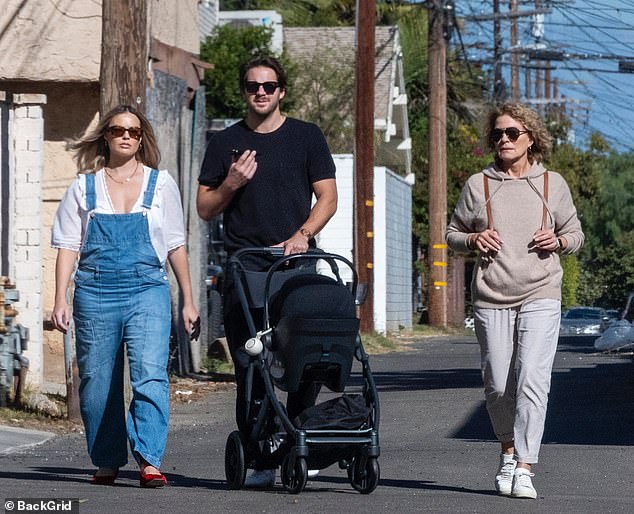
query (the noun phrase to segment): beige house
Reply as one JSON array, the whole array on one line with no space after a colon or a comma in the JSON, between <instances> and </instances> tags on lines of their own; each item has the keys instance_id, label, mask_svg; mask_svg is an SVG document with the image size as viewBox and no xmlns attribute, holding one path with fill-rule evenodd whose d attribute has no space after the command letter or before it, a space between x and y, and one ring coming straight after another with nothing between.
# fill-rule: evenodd
<instances>
[{"instance_id":1,"label":"beige house","mask_svg":"<svg viewBox=\"0 0 634 514\"><path fill-rule=\"evenodd\" d=\"M8 275L21 293L18 322L30 329L28 382L45 391L65 392L63 342L62 334L51 330L48 321L53 304L55 251L50 248L50 230L58 202L77 172L75 166L65 147L65 141L80 134L98 118L100 86L99 82L102 32L102 6L100 1L90 0L4 0L0 12L0 158L2 176L0 187L0 275ZM204 143L204 121L200 122L200 99L204 119L204 99L196 97L204 65L195 59L199 51L198 17L199 0L166 1L147 0L150 39L149 85L145 109L155 126L163 155L161 167L169 169L181 187L190 233L196 230L197 217L187 214L192 207L190 186ZM203 283L198 274L201 267L194 264L203 260L196 243L191 250L195 284ZM192 135L192 125L201 124L202 142Z\"/></svg>"}]
</instances>

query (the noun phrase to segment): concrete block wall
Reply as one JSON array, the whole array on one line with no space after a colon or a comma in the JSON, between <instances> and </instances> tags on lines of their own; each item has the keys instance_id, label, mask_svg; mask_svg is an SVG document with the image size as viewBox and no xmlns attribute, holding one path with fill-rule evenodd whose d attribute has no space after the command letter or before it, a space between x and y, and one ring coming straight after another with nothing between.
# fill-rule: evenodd
<instances>
[{"instance_id":1,"label":"concrete block wall","mask_svg":"<svg viewBox=\"0 0 634 514\"><path fill-rule=\"evenodd\" d=\"M19 313L17 320L30 330L29 346L26 355L30 362L28 381L38 389L42 382L43 365L42 358L42 327L43 311L42 288L42 219L41 214L42 200L43 146L44 133L43 106L46 102L46 96L39 94L13 94L12 102L11 142L10 146L12 179L10 183L11 223L9 228L12 232L12 251L9 263L9 274L20 293L20 300L16 306Z\"/></svg>"}]
</instances>

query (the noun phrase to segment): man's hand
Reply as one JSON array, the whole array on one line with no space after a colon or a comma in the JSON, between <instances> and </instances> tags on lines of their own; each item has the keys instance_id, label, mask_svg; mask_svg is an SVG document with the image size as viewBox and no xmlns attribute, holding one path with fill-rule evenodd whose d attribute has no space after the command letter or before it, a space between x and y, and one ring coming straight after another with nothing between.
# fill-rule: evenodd
<instances>
[{"instance_id":1,"label":"man's hand","mask_svg":"<svg viewBox=\"0 0 634 514\"><path fill-rule=\"evenodd\" d=\"M248 183L254 175L257 169L256 154L256 150L245 150L232 164L225 179L225 184L233 190L239 189Z\"/></svg>"},{"instance_id":2,"label":"man's hand","mask_svg":"<svg viewBox=\"0 0 634 514\"><path fill-rule=\"evenodd\" d=\"M309 246L308 242L309 238L301 233L302 232L298 231L285 241L275 246L284 248L284 256L288 255L300 253L304 253L308 250Z\"/></svg>"}]
</instances>

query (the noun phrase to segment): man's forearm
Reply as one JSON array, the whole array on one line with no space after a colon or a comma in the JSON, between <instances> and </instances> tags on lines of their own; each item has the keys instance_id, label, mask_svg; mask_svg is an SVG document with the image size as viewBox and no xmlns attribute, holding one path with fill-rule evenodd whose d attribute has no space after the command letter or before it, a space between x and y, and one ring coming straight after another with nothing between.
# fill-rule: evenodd
<instances>
[{"instance_id":1,"label":"man's forearm","mask_svg":"<svg viewBox=\"0 0 634 514\"><path fill-rule=\"evenodd\" d=\"M235 193L236 192L232 190L223 183L215 189L202 185L199 186L197 196L197 210L199 217L207 221L216 216L222 213L229 204Z\"/></svg>"}]
</instances>

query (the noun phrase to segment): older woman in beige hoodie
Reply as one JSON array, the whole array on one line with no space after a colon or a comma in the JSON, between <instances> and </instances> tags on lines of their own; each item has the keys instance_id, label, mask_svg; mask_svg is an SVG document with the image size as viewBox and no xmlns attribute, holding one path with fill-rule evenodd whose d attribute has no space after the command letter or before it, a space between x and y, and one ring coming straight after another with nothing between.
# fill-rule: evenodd
<instances>
[{"instance_id":1,"label":"older woman in beige hoodie","mask_svg":"<svg viewBox=\"0 0 634 514\"><path fill-rule=\"evenodd\" d=\"M538 115L522 104L507 104L492 110L487 123L487 139L495 155L495 161L481 172L471 176L464 187L447 231L446 239L450 248L458 252L478 251L478 256L471 283L476 333L481 348L482 368L487 409L496 435L501 444L500 464L495 479L495 487L500 494L523 498L537 498L532 482L532 465L538 462L560 320L562 269L559 255L574 253L583 246L584 236L566 181L558 173L546 170L541 162L551 148L550 137Z\"/></svg>"}]
</instances>

